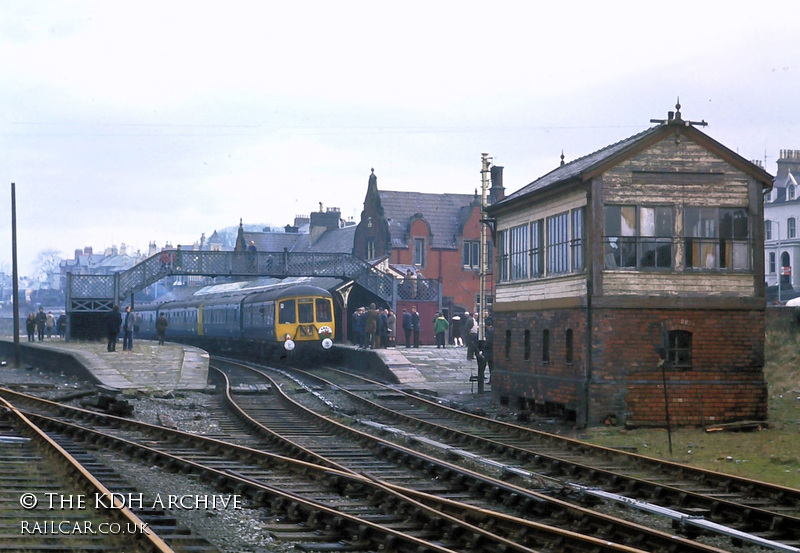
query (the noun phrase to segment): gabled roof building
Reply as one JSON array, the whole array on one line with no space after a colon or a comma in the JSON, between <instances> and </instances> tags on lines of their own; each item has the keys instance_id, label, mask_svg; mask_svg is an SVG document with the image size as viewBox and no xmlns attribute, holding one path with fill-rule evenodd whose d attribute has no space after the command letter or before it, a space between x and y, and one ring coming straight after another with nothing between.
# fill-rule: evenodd
<instances>
[{"instance_id":1,"label":"gabled roof building","mask_svg":"<svg viewBox=\"0 0 800 553\"><path fill-rule=\"evenodd\" d=\"M363 209L354 235L353 254L367 260L388 256L390 265L411 267L418 278L433 279L442 282L442 308L450 315L457 311L478 309L481 200L477 193L469 194L449 194L379 190L374 169L369 178ZM494 167L490 198L502 198L502 167ZM492 301L491 289L486 304ZM423 320L429 313L421 313Z\"/></svg>"},{"instance_id":2,"label":"gabled roof building","mask_svg":"<svg viewBox=\"0 0 800 553\"><path fill-rule=\"evenodd\" d=\"M728 421L766 419L767 391L763 373L765 312L763 193L772 186L772 176L699 130L700 124L683 120L679 107L656 126L559 167L488 208L496 227L495 329L492 395L501 403L542 412L567 414L580 425L614 424L661 425L670 417L673 424L698 425Z\"/></svg>"},{"instance_id":3,"label":"gabled roof building","mask_svg":"<svg viewBox=\"0 0 800 553\"><path fill-rule=\"evenodd\" d=\"M773 188L765 197L765 271L767 283L770 288L770 298L778 299L778 282L780 277L782 302L800 293L800 272L796 268L800 258L800 203L800 150L781 150L777 165L778 169Z\"/></svg>"}]
</instances>

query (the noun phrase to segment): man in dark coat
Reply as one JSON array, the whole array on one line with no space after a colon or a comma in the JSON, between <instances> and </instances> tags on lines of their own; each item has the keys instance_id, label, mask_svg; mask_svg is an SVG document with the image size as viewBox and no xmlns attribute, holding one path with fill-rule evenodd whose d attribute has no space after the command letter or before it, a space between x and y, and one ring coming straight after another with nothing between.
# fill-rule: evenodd
<instances>
[{"instance_id":1,"label":"man in dark coat","mask_svg":"<svg viewBox=\"0 0 800 553\"><path fill-rule=\"evenodd\" d=\"M388 347L388 311L385 309L379 309L378 328L378 332L379 342L378 347L383 348Z\"/></svg>"},{"instance_id":2,"label":"man in dark coat","mask_svg":"<svg viewBox=\"0 0 800 553\"><path fill-rule=\"evenodd\" d=\"M366 313L364 328L365 328L366 340L364 347L368 349L374 349L376 343L376 339L378 328L379 312L374 303L371 303Z\"/></svg>"},{"instance_id":3,"label":"man in dark coat","mask_svg":"<svg viewBox=\"0 0 800 553\"><path fill-rule=\"evenodd\" d=\"M484 336L484 340L479 345L476 354L478 365L478 393L483 393L484 389L485 373L487 366L489 370L489 377L491 380L491 373L493 366L493 351L494 331L493 326L491 321L485 323Z\"/></svg>"},{"instance_id":4,"label":"man in dark coat","mask_svg":"<svg viewBox=\"0 0 800 553\"><path fill-rule=\"evenodd\" d=\"M405 309L403 309L402 327L404 331L406 343L406 348L411 348L411 337L413 326L412 319L412 315Z\"/></svg>"},{"instance_id":5,"label":"man in dark coat","mask_svg":"<svg viewBox=\"0 0 800 553\"><path fill-rule=\"evenodd\" d=\"M156 321L156 330L158 337L159 345L164 345L166 330L168 326L168 320L162 312L158 317Z\"/></svg>"},{"instance_id":6,"label":"man in dark coat","mask_svg":"<svg viewBox=\"0 0 800 553\"><path fill-rule=\"evenodd\" d=\"M47 315L44 311L43 307L39 307L39 310L36 316L36 324L38 339L39 342L42 342L44 337L45 327L47 319Z\"/></svg>"},{"instance_id":7,"label":"man in dark coat","mask_svg":"<svg viewBox=\"0 0 800 553\"><path fill-rule=\"evenodd\" d=\"M419 339L421 327L420 324L420 316L417 310L416 306L412 306L411 316L412 322L412 327L414 342L414 348L419 348Z\"/></svg>"},{"instance_id":8,"label":"man in dark coat","mask_svg":"<svg viewBox=\"0 0 800 553\"><path fill-rule=\"evenodd\" d=\"M119 334L122 322L122 318L119 307L118 305L114 305L111 311L106 315L106 327L108 343L106 351L111 352L115 351L116 342Z\"/></svg>"}]
</instances>

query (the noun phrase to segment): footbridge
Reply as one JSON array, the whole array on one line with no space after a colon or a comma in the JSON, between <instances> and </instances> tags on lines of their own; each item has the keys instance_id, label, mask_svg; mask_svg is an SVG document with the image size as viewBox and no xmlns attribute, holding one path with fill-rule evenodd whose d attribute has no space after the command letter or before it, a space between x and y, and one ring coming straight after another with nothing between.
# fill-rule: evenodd
<instances>
[{"instance_id":1,"label":"footbridge","mask_svg":"<svg viewBox=\"0 0 800 553\"><path fill-rule=\"evenodd\" d=\"M110 311L113 305L123 303L125 299L170 275L244 278L270 277L277 278L311 276L344 278L353 281L391 305L408 294L405 287L399 286L398 280L361 259L349 254L324 253L266 252L243 252L164 250L148 258L127 270L113 274L99 275L67 273L66 310L68 315L75 313L93 313ZM422 280L414 285L414 297L423 300L439 300L440 286L437 280ZM425 297L419 297L424 292Z\"/></svg>"}]
</instances>

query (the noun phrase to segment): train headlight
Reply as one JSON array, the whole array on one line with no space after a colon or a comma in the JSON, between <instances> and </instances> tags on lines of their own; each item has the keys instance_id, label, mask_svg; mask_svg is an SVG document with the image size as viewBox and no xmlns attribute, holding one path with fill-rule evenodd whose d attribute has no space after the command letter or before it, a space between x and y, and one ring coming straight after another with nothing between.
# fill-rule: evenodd
<instances>
[{"instance_id":1,"label":"train headlight","mask_svg":"<svg viewBox=\"0 0 800 553\"><path fill-rule=\"evenodd\" d=\"M322 347L327 350L331 348L333 344L332 340L329 338L324 338L322 341Z\"/></svg>"},{"instance_id":2,"label":"train headlight","mask_svg":"<svg viewBox=\"0 0 800 553\"><path fill-rule=\"evenodd\" d=\"M294 341L290 339L286 339L284 343L284 347L287 351L291 351L296 348L295 347L295 343Z\"/></svg>"}]
</instances>

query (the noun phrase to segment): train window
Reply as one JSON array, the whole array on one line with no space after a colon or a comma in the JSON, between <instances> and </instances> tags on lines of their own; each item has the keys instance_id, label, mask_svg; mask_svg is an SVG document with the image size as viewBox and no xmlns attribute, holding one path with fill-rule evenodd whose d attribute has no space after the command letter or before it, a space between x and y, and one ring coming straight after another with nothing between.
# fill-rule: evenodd
<instances>
[{"instance_id":1,"label":"train window","mask_svg":"<svg viewBox=\"0 0 800 553\"><path fill-rule=\"evenodd\" d=\"M296 323L295 300L286 300L279 303L279 324L292 324Z\"/></svg>"},{"instance_id":2,"label":"train window","mask_svg":"<svg viewBox=\"0 0 800 553\"><path fill-rule=\"evenodd\" d=\"M316 308L317 322L330 322L332 321L330 305L330 301L326 298L318 298L316 301Z\"/></svg>"},{"instance_id":3,"label":"train window","mask_svg":"<svg viewBox=\"0 0 800 553\"><path fill-rule=\"evenodd\" d=\"M299 323L314 323L314 306L312 300L299 300L298 303L298 307Z\"/></svg>"}]
</instances>

